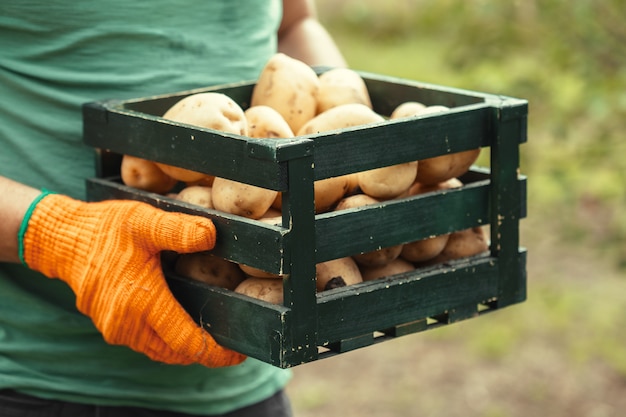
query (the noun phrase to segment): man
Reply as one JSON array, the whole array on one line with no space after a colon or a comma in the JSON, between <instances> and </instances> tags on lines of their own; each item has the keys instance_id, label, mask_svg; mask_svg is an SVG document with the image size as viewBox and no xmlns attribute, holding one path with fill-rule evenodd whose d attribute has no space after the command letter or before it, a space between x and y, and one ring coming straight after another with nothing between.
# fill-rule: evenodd
<instances>
[{"instance_id":1,"label":"man","mask_svg":"<svg viewBox=\"0 0 626 417\"><path fill-rule=\"evenodd\" d=\"M93 150L82 144L80 107L84 102L107 98L138 97L254 78L277 50L312 65L345 66L345 61L330 36L316 19L314 4L306 0L228 1L154 0L149 2L113 0L75 2L67 0L49 2L7 0L0 5L0 257L0 413L4 416L126 415L181 416L185 415L274 416L291 415L283 390L290 373L223 348L192 321L167 290L159 264L159 252L166 249L181 252L210 250L218 237L210 220L176 213L165 213L137 202L84 203L84 179L94 175Z\"/></svg>"}]
</instances>

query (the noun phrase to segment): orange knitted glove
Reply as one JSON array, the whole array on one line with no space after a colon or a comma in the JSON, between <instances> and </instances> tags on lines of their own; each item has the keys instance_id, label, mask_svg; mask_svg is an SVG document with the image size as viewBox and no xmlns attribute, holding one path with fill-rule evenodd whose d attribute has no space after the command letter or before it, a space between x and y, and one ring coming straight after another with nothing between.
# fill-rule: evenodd
<instances>
[{"instance_id":1,"label":"orange knitted glove","mask_svg":"<svg viewBox=\"0 0 626 417\"><path fill-rule=\"evenodd\" d=\"M88 203L57 194L43 193L33 203L25 217L20 232L20 256L27 266L51 278L59 278L67 283L76 295L78 309L91 318L108 343L125 345L158 361L170 364L184 364L199 363L209 367L229 366L242 362L245 356L219 346L209 334L199 327L174 298L167 286L161 267L160 251L168 250L185 253L209 250L215 246L216 229L210 219L178 213L169 213L137 201L108 201Z\"/></svg>"}]
</instances>

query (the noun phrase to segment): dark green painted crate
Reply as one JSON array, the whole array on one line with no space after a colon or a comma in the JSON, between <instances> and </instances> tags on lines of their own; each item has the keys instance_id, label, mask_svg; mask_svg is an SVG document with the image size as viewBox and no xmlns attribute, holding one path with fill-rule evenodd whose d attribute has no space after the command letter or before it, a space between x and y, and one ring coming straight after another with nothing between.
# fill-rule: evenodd
<instances>
[{"instance_id":1,"label":"dark green painted crate","mask_svg":"<svg viewBox=\"0 0 626 417\"><path fill-rule=\"evenodd\" d=\"M84 142L97 149L98 176L87 181L89 200L127 198L145 201L161 208L208 216L217 224L218 240L214 253L227 259L276 273L289 274L284 280L284 305L274 305L180 277L167 270L168 281L175 296L196 320L206 326L219 343L279 367L289 367L478 315L526 300L526 256L519 244L519 222L526 214L526 178L519 173L519 149L527 135L527 101L377 75L363 73L376 111L387 116L400 103L411 100L451 107L449 112L290 139L252 139L163 120L159 115L184 96L203 91L221 91L247 109L254 83L248 82L124 101L116 100L89 103L84 106ZM314 180L481 147L490 154L490 169L472 168L462 179L465 184L461 188L430 193L362 208L314 215L313 184ZM202 208L124 186L119 179L121 154L129 154L283 192L282 227ZM490 253L316 294L315 263L481 225L490 228Z\"/></svg>"}]
</instances>

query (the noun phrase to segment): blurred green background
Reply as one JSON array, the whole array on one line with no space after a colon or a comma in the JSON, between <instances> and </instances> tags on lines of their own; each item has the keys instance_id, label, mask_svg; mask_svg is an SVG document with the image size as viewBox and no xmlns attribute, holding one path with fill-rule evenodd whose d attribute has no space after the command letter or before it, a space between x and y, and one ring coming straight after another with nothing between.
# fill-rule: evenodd
<instances>
[{"instance_id":1,"label":"blurred green background","mask_svg":"<svg viewBox=\"0 0 626 417\"><path fill-rule=\"evenodd\" d=\"M522 245L528 248L528 301L489 315L432 331L409 336L295 368L289 391L298 417L326 415L357 416L516 417L540 415L554 417L622 417L626 409L626 2L622 0L537 1L459 0L318 0L319 14L354 69L478 91L522 98L529 100L529 142L522 145L521 172L528 176L528 216L521 224Z\"/></svg>"}]
</instances>

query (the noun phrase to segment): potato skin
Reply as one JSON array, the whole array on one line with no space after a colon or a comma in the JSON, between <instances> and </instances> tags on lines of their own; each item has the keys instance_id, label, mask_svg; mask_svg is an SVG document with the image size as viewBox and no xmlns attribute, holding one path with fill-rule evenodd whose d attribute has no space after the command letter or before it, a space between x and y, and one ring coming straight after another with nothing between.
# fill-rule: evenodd
<instances>
[{"instance_id":1,"label":"potato skin","mask_svg":"<svg viewBox=\"0 0 626 417\"><path fill-rule=\"evenodd\" d=\"M344 257L323 262L316 264L316 287L319 292L355 284L363 281L360 271L355 261L350 257Z\"/></svg>"},{"instance_id":2,"label":"potato skin","mask_svg":"<svg viewBox=\"0 0 626 417\"><path fill-rule=\"evenodd\" d=\"M357 103L338 105L316 116L308 121L296 131L296 136L313 134L352 127L384 122L384 118L365 105Z\"/></svg>"},{"instance_id":3,"label":"potato skin","mask_svg":"<svg viewBox=\"0 0 626 417\"><path fill-rule=\"evenodd\" d=\"M319 90L317 108L317 114L321 113L332 108L343 104L356 103L362 104L372 108L372 102L364 79L355 71L351 69L338 67L331 69L323 73L319 77L320 85Z\"/></svg>"},{"instance_id":4,"label":"potato skin","mask_svg":"<svg viewBox=\"0 0 626 417\"><path fill-rule=\"evenodd\" d=\"M375 204L381 201L366 194L360 193L344 197L343 199L339 201L335 208L336 211L350 209L365 206L371 204Z\"/></svg>"},{"instance_id":5,"label":"potato skin","mask_svg":"<svg viewBox=\"0 0 626 417\"><path fill-rule=\"evenodd\" d=\"M440 254L446 246L449 238L449 233L431 237L411 242L404 244L400 256L404 260L411 262L423 262L434 258Z\"/></svg>"},{"instance_id":6,"label":"potato skin","mask_svg":"<svg viewBox=\"0 0 626 417\"><path fill-rule=\"evenodd\" d=\"M207 284L232 290L234 290L246 277L237 264L206 252L200 252L196 253L182 254L178 256L175 265L175 271L179 274Z\"/></svg>"},{"instance_id":7,"label":"potato skin","mask_svg":"<svg viewBox=\"0 0 626 417\"><path fill-rule=\"evenodd\" d=\"M386 200L400 196L408 190L414 182L417 176L418 164L417 160L405 163L378 168L357 173L358 184L360 189L365 193L377 199Z\"/></svg>"},{"instance_id":8,"label":"potato skin","mask_svg":"<svg viewBox=\"0 0 626 417\"><path fill-rule=\"evenodd\" d=\"M162 118L199 127L212 129L239 135L247 135L247 122L242 108L231 98L223 93L211 92L192 94L183 98L166 111ZM188 182L198 181L204 178L206 174L168 164L158 163L159 167L169 175L181 181Z\"/></svg>"},{"instance_id":9,"label":"potato skin","mask_svg":"<svg viewBox=\"0 0 626 417\"><path fill-rule=\"evenodd\" d=\"M417 170L416 181L425 184L434 184L443 182L449 179L458 177L466 173L478 157L480 153L480 149L473 149L465 151L450 154L442 155L436 157L420 160L419 165Z\"/></svg>"},{"instance_id":10,"label":"potato skin","mask_svg":"<svg viewBox=\"0 0 626 417\"><path fill-rule=\"evenodd\" d=\"M276 53L267 62L261 72L253 89L251 100L251 106L266 105L273 108L281 114L288 124L293 132L297 132L303 124L315 116L316 112L319 89L319 78L313 69L303 62L281 53Z\"/></svg>"},{"instance_id":11,"label":"potato skin","mask_svg":"<svg viewBox=\"0 0 626 417\"><path fill-rule=\"evenodd\" d=\"M391 119L397 119L411 117L420 114L420 112L424 110L427 106L419 102L413 101L409 101L402 103L395 108L392 112L390 116Z\"/></svg>"},{"instance_id":12,"label":"potato skin","mask_svg":"<svg viewBox=\"0 0 626 417\"><path fill-rule=\"evenodd\" d=\"M402 273L414 271L416 268L412 263L400 258L396 258L396 259L382 266L359 266L363 280L364 281L368 281L385 278L394 275Z\"/></svg>"},{"instance_id":13,"label":"potato skin","mask_svg":"<svg viewBox=\"0 0 626 417\"><path fill-rule=\"evenodd\" d=\"M353 259L360 265L373 267L374 266L383 266L396 259L400 256L402 249L403 245L401 244L370 251L360 254L353 255Z\"/></svg>"},{"instance_id":14,"label":"potato skin","mask_svg":"<svg viewBox=\"0 0 626 417\"><path fill-rule=\"evenodd\" d=\"M425 262L434 258L442 252L448 241L449 237L449 233L431 237L416 241L405 243L402 249L400 257L406 260L414 263ZM409 196L421 194L434 191L443 190L460 187L464 184L456 178L452 178L440 183L426 185L416 181L409 189L408 194Z\"/></svg>"},{"instance_id":15,"label":"potato skin","mask_svg":"<svg viewBox=\"0 0 626 417\"><path fill-rule=\"evenodd\" d=\"M259 219L266 213L275 200L278 193L277 191L266 189L252 185L220 177L216 177L213 183L212 192L213 205L215 209L228 213L254 219Z\"/></svg>"},{"instance_id":16,"label":"potato skin","mask_svg":"<svg viewBox=\"0 0 626 417\"><path fill-rule=\"evenodd\" d=\"M272 107L264 105L257 105L248 108L244 112L248 126L248 136L254 138L289 138L294 136L292 129L280 113Z\"/></svg>"},{"instance_id":17,"label":"potato skin","mask_svg":"<svg viewBox=\"0 0 626 417\"><path fill-rule=\"evenodd\" d=\"M481 254L489 250L488 237L483 227L475 227L451 233L447 243L441 253L432 259L423 264L431 265Z\"/></svg>"},{"instance_id":18,"label":"potato skin","mask_svg":"<svg viewBox=\"0 0 626 417\"><path fill-rule=\"evenodd\" d=\"M145 159L129 155L123 155L120 169L122 182L126 185L132 187L142 190L162 194L166 194L175 186L178 181L162 171L156 163Z\"/></svg>"},{"instance_id":19,"label":"potato skin","mask_svg":"<svg viewBox=\"0 0 626 417\"><path fill-rule=\"evenodd\" d=\"M283 289L283 280L279 278L268 278L248 277L237 286L234 291L241 294L275 304L282 304L284 300Z\"/></svg>"},{"instance_id":20,"label":"potato skin","mask_svg":"<svg viewBox=\"0 0 626 417\"><path fill-rule=\"evenodd\" d=\"M200 206L206 208L213 208L212 197L212 187L197 185L191 185L184 188L176 195L175 199L192 204Z\"/></svg>"},{"instance_id":21,"label":"potato skin","mask_svg":"<svg viewBox=\"0 0 626 417\"><path fill-rule=\"evenodd\" d=\"M345 176L333 177L315 181L314 184L314 200L315 212L318 214L331 210L336 203L347 194L350 188L350 179L347 175ZM279 192L275 200L272 204L272 208L279 210L282 208L282 194Z\"/></svg>"}]
</instances>

